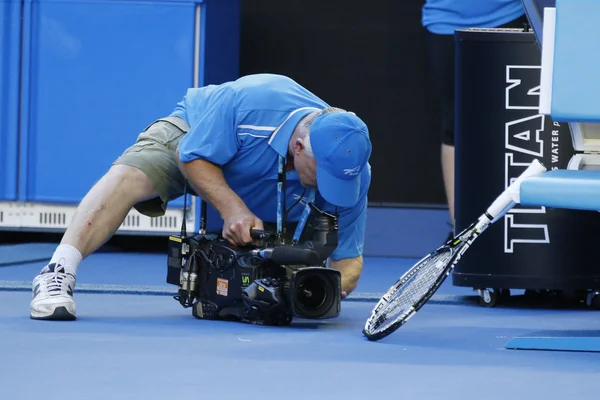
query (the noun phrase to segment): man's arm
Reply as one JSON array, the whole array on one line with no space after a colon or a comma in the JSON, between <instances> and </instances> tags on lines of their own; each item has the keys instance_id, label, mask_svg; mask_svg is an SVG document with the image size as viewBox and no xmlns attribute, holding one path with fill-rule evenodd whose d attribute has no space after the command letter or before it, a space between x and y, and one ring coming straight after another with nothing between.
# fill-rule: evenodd
<instances>
[{"instance_id":1,"label":"man's arm","mask_svg":"<svg viewBox=\"0 0 600 400\"><path fill-rule=\"evenodd\" d=\"M239 196L230 188L225 179L221 168L218 166L205 160L197 159L187 163L181 162L177 151L177 158L179 167L185 177L190 185L198 195L218 210L221 216L229 214L233 208L244 208L245 205Z\"/></svg>"},{"instance_id":2,"label":"man's arm","mask_svg":"<svg viewBox=\"0 0 600 400\"><path fill-rule=\"evenodd\" d=\"M331 267L341 272L342 294L342 299L355 290L362 272L363 263L363 259L362 255L357 257L337 260L331 260Z\"/></svg>"},{"instance_id":3,"label":"man's arm","mask_svg":"<svg viewBox=\"0 0 600 400\"><path fill-rule=\"evenodd\" d=\"M250 229L264 229L262 222L249 210L241 198L230 188L225 179L221 167L202 159L198 159L185 163L180 161L179 154L177 151L177 160L179 167L189 184L200 197L217 209L224 221L223 237L236 245L240 246L251 242Z\"/></svg>"},{"instance_id":4,"label":"man's arm","mask_svg":"<svg viewBox=\"0 0 600 400\"><path fill-rule=\"evenodd\" d=\"M236 112L237 101L235 90L226 85L216 87L208 93L198 92L194 104L199 109L205 110L194 117L189 123L191 128L181 139L178 145L176 156L177 162L180 170L186 178L189 184L199 196L218 210L224 221L223 237L233 244L240 246L252 242L250 235L250 228L263 229L263 224L247 207L243 201L231 188L225 180L221 166L231 161L239 151L241 145L235 128L239 123Z\"/></svg>"}]
</instances>

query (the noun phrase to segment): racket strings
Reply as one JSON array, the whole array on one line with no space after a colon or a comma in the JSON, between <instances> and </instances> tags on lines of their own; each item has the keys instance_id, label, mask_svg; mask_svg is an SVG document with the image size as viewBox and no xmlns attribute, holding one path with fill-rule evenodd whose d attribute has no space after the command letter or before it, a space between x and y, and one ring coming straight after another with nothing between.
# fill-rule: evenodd
<instances>
[{"instance_id":1,"label":"racket strings","mask_svg":"<svg viewBox=\"0 0 600 400\"><path fill-rule=\"evenodd\" d=\"M412 311L415 304L424 297L443 273L445 268L451 260L453 253L449 251L445 251L425 259L410 270L405 275L383 298L377 311L373 313L373 320L369 329L373 330L386 329L387 325L393 324L400 319L404 318Z\"/></svg>"}]
</instances>

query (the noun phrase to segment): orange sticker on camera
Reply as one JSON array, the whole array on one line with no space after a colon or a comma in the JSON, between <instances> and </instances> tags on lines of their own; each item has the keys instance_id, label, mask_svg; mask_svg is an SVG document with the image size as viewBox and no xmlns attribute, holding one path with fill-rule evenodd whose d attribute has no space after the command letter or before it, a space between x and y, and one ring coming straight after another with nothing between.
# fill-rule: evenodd
<instances>
[{"instance_id":1,"label":"orange sticker on camera","mask_svg":"<svg viewBox=\"0 0 600 400\"><path fill-rule=\"evenodd\" d=\"M217 289L216 287L217 293L218 295L227 296L228 294L228 280L223 279L221 278L217 278Z\"/></svg>"}]
</instances>

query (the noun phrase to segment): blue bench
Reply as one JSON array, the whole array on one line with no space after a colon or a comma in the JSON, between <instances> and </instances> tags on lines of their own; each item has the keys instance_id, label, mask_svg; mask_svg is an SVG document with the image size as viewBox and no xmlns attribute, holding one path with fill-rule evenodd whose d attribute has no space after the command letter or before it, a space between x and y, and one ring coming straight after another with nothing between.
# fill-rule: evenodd
<instances>
[{"instance_id":1,"label":"blue bench","mask_svg":"<svg viewBox=\"0 0 600 400\"><path fill-rule=\"evenodd\" d=\"M600 211L600 171L584 170L555 170L546 172L528 179L522 183L520 193L520 204L526 206L543 206L554 208Z\"/></svg>"},{"instance_id":2,"label":"blue bench","mask_svg":"<svg viewBox=\"0 0 600 400\"><path fill-rule=\"evenodd\" d=\"M599 154L591 157L590 165L600 167L600 54L598 50L600 46L600 0L557 0L552 4L545 0L524 0L523 3L536 35L542 46L542 85L540 93L540 113L550 115L554 121L570 124L575 149L582 152L586 151ZM568 166L574 169L548 171L523 182L520 188L520 201L521 205L581 210L600 211L600 171L581 165ZM600 323L591 323L595 330L584 330L580 329L536 332L511 339L504 348L519 350L551 350L600 352ZM548 7L546 14L543 7ZM590 313L592 319L597 317Z\"/></svg>"},{"instance_id":3,"label":"blue bench","mask_svg":"<svg viewBox=\"0 0 600 400\"><path fill-rule=\"evenodd\" d=\"M527 206L544 206L552 208L560 208L596 211L600 211L600 171L580 170L555 170L542 173L526 180L520 185L520 204ZM505 349L522 350L542 350L600 352L600 330L565 330L563 331L541 331L513 338L505 345Z\"/></svg>"}]
</instances>

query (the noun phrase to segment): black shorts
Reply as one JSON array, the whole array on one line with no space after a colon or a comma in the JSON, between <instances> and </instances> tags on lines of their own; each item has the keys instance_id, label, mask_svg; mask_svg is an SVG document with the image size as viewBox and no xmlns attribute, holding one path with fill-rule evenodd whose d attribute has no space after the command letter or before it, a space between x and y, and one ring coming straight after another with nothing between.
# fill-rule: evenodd
<instances>
[{"instance_id":1,"label":"black shorts","mask_svg":"<svg viewBox=\"0 0 600 400\"><path fill-rule=\"evenodd\" d=\"M436 114L439 118L437 126L439 127L441 136L442 143L447 145L454 146L454 98L455 92L454 88L455 58L454 52L455 48L454 35L444 35L434 34L426 30L426 39L429 73L432 88L433 88L434 103L439 107ZM524 15L517 19L496 28L523 28L524 24L528 22L526 16Z\"/></svg>"}]
</instances>

